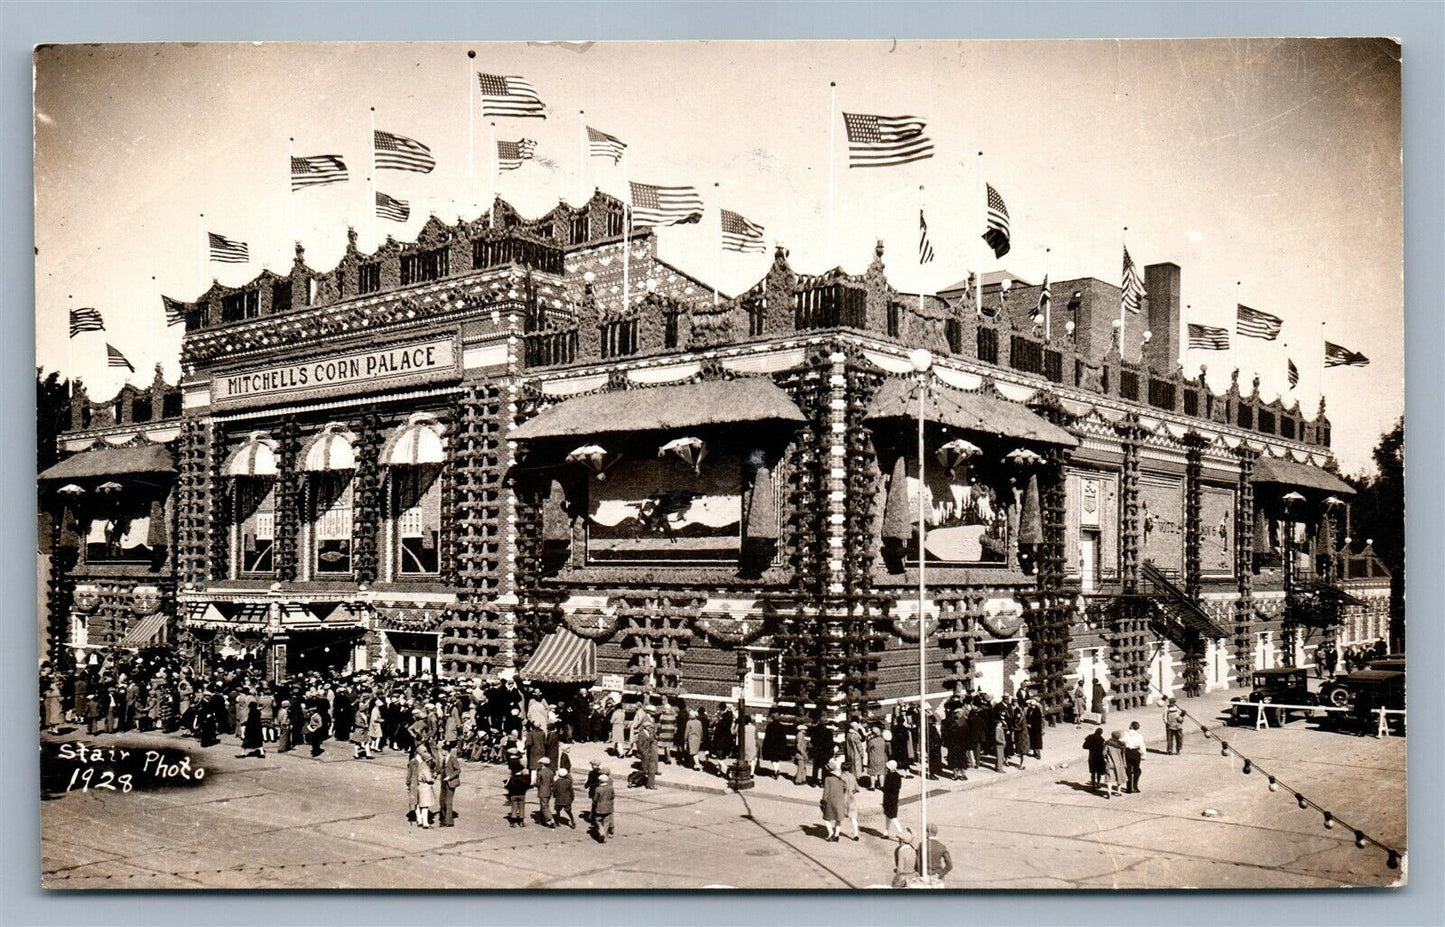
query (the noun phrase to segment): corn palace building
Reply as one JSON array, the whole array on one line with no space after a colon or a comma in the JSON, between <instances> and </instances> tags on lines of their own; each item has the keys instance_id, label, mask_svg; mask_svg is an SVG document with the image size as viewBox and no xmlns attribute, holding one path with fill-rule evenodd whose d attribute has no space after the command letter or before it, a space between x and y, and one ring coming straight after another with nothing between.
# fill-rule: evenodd
<instances>
[{"instance_id":1,"label":"corn palace building","mask_svg":"<svg viewBox=\"0 0 1445 927\"><path fill-rule=\"evenodd\" d=\"M1014 279L988 281L976 306L970 283L921 300L889 286L882 243L864 272L797 273L780 247L766 276L745 293L725 297L658 257L651 231L623 237L623 204L601 193L532 221L498 200L492 217L449 225L432 217L412 244L390 240L370 255L351 245L334 270L310 269L299 246L289 275L266 272L238 289L216 285L187 307L181 383L155 382L97 402L76 385L57 463L39 476L50 569L42 603L52 660L92 662L110 648L173 647L198 664L242 658L268 676L380 667L466 679L512 671L542 683L595 685L645 699L736 700L833 715L917 697L918 635L926 635L929 690L1036 691L1054 716L1077 681L1100 681L1119 707L1247 683L1251 669L1300 663L1326 637L1343 644L1389 637L1389 575L1365 542L1350 536L1351 488L1335 475L1324 403L1311 414L1234 383L1221 395L1180 370L1180 267L1147 266L1145 309L1119 321L1120 289L1094 278L1054 282L1050 315L1037 317L1039 288ZM926 523L927 606L917 608L919 493ZM921 376L908 359L920 347L934 358ZM918 415L924 418L924 473L918 470Z\"/></svg>"}]
</instances>

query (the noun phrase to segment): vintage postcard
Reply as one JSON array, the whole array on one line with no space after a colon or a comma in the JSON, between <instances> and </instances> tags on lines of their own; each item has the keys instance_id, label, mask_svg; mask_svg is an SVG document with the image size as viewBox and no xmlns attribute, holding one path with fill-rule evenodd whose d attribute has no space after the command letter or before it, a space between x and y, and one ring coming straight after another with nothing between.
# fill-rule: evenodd
<instances>
[{"instance_id":1,"label":"vintage postcard","mask_svg":"<svg viewBox=\"0 0 1445 927\"><path fill-rule=\"evenodd\" d=\"M1394 40L1270 38L1174 41L484 43L51 45L35 50L38 691L43 885L58 889L865 889L1309 888L1402 885L1406 879L1401 70Z\"/></svg>"}]
</instances>

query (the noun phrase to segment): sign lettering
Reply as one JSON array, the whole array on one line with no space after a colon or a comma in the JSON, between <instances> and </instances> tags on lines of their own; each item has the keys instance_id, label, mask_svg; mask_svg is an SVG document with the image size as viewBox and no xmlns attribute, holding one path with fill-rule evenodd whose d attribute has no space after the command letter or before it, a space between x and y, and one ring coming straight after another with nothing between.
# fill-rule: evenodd
<instances>
[{"instance_id":1,"label":"sign lettering","mask_svg":"<svg viewBox=\"0 0 1445 927\"><path fill-rule=\"evenodd\" d=\"M303 362L217 375L213 387L214 402L218 404L242 404L291 392L324 393L343 391L363 385L374 386L390 380L413 379L439 379L457 372L457 355L451 337L429 341L309 360Z\"/></svg>"}]
</instances>

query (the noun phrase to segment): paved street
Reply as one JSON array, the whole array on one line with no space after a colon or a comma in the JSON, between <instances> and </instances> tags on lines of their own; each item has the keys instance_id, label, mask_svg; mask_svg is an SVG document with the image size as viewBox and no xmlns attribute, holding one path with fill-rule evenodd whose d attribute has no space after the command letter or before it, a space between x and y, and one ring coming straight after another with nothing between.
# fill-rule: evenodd
<instances>
[{"instance_id":1,"label":"paved street","mask_svg":"<svg viewBox=\"0 0 1445 927\"><path fill-rule=\"evenodd\" d=\"M403 758L391 753L369 763L336 744L318 761L300 752L242 760L234 739L201 752L192 741L168 736L105 735L83 739L107 746L184 748L208 774L193 788L60 792L42 803L44 884L56 888L691 888L718 885L752 888L850 888L888 883L894 844L882 839L876 792L861 795L863 840L822 841L816 791L766 779L749 794L719 793L720 779L663 765L659 790L618 789L618 839L601 846L579 830L507 827L499 767L466 765L456 828L423 830L407 824ZM955 861L949 888L1311 887L1389 884L1397 878L1378 848L1358 850L1348 829L1324 829L1319 812L1300 810L1289 791L1270 792L1260 774L1246 775L1191 723L1183 757L1164 756L1159 714L1150 710L1111 716L1106 730L1139 718L1150 741L1139 794L1106 800L1090 792L1081 743L1086 731L1067 726L1048 730L1044 760L1003 775L977 770L967 784L936 782L927 807ZM1405 739L1339 735L1297 722L1282 730L1225 730L1225 736L1245 754L1346 821L1393 846L1404 845ZM1224 692L1186 705L1213 723ZM594 744L571 751L578 767L599 752ZM904 824L917 824L917 801L904 807Z\"/></svg>"}]
</instances>

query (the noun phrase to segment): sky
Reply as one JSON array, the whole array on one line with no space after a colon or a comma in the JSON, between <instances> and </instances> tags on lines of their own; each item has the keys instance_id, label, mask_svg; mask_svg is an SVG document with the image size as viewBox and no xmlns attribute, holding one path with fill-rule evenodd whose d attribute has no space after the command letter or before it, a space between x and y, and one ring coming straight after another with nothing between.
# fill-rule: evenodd
<instances>
[{"instance_id":1,"label":"sky","mask_svg":"<svg viewBox=\"0 0 1445 927\"><path fill-rule=\"evenodd\" d=\"M1006 270L1033 282L1091 276L1118 284L1123 243L1138 265L1167 261L1181 265L1185 322L1233 328L1237 301L1285 319L1279 342L1233 338L1230 352L1188 351L1182 360L1190 376L1205 362L1212 387L1224 391L1236 366L1246 393L1256 371L1266 400L1282 394L1312 416L1324 388L1340 467L1347 473L1370 472L1372 447L1403 411L1402 207L1399 48L1385 40L1228 39L1143 41L170 44L44 46L37 51L35 92L37 367L79 374L93 399L109 397L128 379L147 386L158 362L171 383L178 377L181 329L165 327L159 294L192 300L212 283L243 284L264 268L287 271L299 239L311 267L326 271L341 257L352 225L365 252L388 235L411 241L430 212L448 221L479 216L495 191L526 216L540 216L562 199L578 204L596 188L621 196L626 180L697 187L709 207L702 223L660 230L660 257L732 294L764 275L772 257L719 252L717 205L759 222L800 273L865 269L880 238L890 280L900 291L936 291L976 271ZM849 170L843 112L921 116L935 145L934 158L897 168ZM549 108L548 119L486 119L476 107L476 72L527 77ZM371 170L372 107L376 127L427 143L438 161L432 174ZM999 262L981 246L980 173L1008 202L1014 248ZM287 158L339 153L350 168L350 182L291 193ZM582 121L628 143L624 165L580 156ZM249 243L250 265L206 263L203 230ZM499 140L536 139L537 159L498 177L492 135ZM1321 368L1323 337L1370 357L1368 368ZM372 217L372 176L376 189L412 203L405 225ZM68 338L68 306L99 308L107 331ZM919 269L917 249L919 207L925 211L937 259ZM106 343L119 348L139 372L106 367ZM1301 376L1293 392L1285 381L1285 342Z\"/></svg>"}]
</instances>

